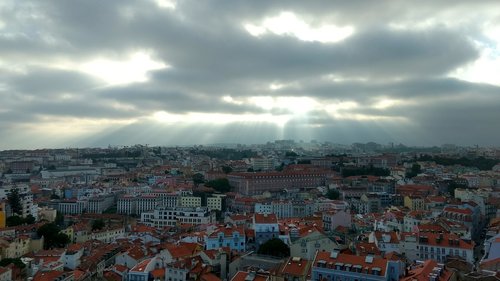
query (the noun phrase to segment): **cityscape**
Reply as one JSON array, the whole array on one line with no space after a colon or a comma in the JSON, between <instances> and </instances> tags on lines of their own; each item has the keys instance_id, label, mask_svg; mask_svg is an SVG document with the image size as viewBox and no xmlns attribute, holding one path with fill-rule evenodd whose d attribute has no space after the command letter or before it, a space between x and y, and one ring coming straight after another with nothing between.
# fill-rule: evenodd
<instances>
[{"instance_id":1,"label":"cityscape","mask_svg":"<svg viewBox=\"0 0 500 281\"><path fill-rule=\"evenodd\" d=\"M314 141L277 140L255 145L230 144L164 147L141 145L100 148L77 148L0 151L0 280L162 280L177 281L200 280L341 280L468 280L491 280L497 279L500 261L500 148L459 146L447 144L436 147L411 147L399 144L356 143L345 145Z\"/></svg>"},{"instance_id":2,"label":"cityscape","mask_svg":"<svg viewBox=\"0 0 500 281\"><path fill-rule=\"evenodd\" d=\"M500 5L498 0L407 0L403 1L333 0L324 1L113 0L1 0L0 5L0 281L500 281Z\"/></svg>"}]
</instances>

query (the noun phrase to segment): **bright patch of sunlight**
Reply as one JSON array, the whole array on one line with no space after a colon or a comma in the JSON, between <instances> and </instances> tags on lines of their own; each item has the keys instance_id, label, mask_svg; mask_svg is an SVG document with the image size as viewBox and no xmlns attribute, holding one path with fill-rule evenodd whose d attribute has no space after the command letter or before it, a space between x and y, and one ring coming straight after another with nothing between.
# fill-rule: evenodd
<instances>
[{"instance_id":1,"label":"bright patch of sunlight","mask_svg":"<svg viewBox=\"0 0 500 281\"><path fill-rule=\"evenodd\" d=\"M290 120L290 116L286 115L258 114L232 114L210 113L201 113L193 112L182 114L173 114L163 111L159 111L153 114L152 118L156 121L175 124L176 123L181 123L188 125L204 123L217 124L225 124L237 122L264 123L273 123L281 127L282 127Z\"/></svg>"},{"instance_id":2,"label":"bright patch of sunlight","mask_svg":"<svg viewBox=\"0 0 500 281\"><path fill-rule=\"evenodd\" d=\"M154 61L148 53L144 52L137 52L122 60L113 60L100 58L86 63L80 66L80 70L103 80L107 83L111 85L124 84L138 82L146 82L148 79L147 74L149 71L167 68L168 66L161 62Z\"/></svg>"},{"instance_id":3,"label":"bright patch of sunlight","mask_svg":"<svg viewBox=\"0 0 500 281\"><path fill-rule=\"evenodd\" d=\"M315 109L319 106L319 103L313 99L308 97L281 97L261 96L256 97L252 97L248 99L249 102L265 110L286 110L291 114L298 115L305 114Z\"/></svg>"},{"instance_id":4,"label":"bright patch of sunlight","mask_svg":"<svg viewBox=\"0 0 500 281\"><path fill-rule=\"evenodd\" d=\"M304 41L316 41L324 43L333 43L341 41L352 35L355 29L351 26L340 27L332 24L326 24L319 26L312 26L303 19L299 18L294 12L281 12L279 15L264 19L260 24L248 23L244 23L243 25L247 32L256 37L263 35L267 33L272 33L278 35L284 35L293 36Z\"/></svg>"},{"instance_id":5,"label":"bright patch of sunlight","mask_svg":"<svg viewBox=\"0 0 500 281\"><path fill-rule=\"evenodd\" d=\"M175 9L177 4L175 0L154 0L154 2L159 6L157 7L168 9Z\"/></svg>"}]
</instances>

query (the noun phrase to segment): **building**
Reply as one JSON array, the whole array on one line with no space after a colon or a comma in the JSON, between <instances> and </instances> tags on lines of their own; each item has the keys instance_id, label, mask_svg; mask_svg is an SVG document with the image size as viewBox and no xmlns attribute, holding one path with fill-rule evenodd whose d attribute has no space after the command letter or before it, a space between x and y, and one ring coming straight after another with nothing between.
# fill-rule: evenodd
<instances>
[{"instance_id":1,"label":"building","mask_svg":"<svg viewBox=\"0 0 500 281\"><path fill-rule=\"evenodd\" d=\"M292 256L283 264L273 276L275 280L285 280L304 281L308 280L308 275L311 263L306 259L300 257L296 257Z\"/></svg>"},{"instance_id":2,"label":"building","mask_svg":"<svg viewBox=\"0 0 500 281\"><path fill-rule=\"evenodd\" d=\"M252 167L254 171L265 171L274 170L275 166L275 162L274 159L266 158L261 158L253 158L251 159Z\"/></svg>"},{"instance_id":3,"label":"building","mask_svg":"<svg viewBox=\"0 0 500 281\"><path fill-rule=\"evenodd\" d=\"M150 277L150 273L154 270L156 269L156 258L150 258L144 260L140 262L136 265L128 272L127 279L129 281L147 281L152 280Z\"/></svg>"},{"instance_id":4,"label":"building","mask_svg":"<svg viewBox=\"0 0 500 281\"><path fill-rule=\"evenodd\" d=\"M6 226L6 217L7 219L6 212L6 206L5 201L0 200L0 229L5 228Z\"/></svg>"},{"instance_id":5,"label":"building","mask_svg":"<svg viewBox=\"0 0 500 281\"><path fill-rule=\"evenodd\" d=\"M319 186L326 186L329 181L329 179L335 177L335 172L328 169L314 168L297 165L298 166L291 165L292 167L288 166L283 172L258 172L236 173L232 173L227 176L230 185L235 187L235 191L244 195L260 195L265 192L278 193L284 190L307 189L315 188Z\"/></svg>"},{"instance_id":6,"label":"building","mask_svg":"<svg viewBox=\"0 0 500 281\"><path fill-rule=\"evenodd\" d=\"M132 214L139 215L143 212L147 212L155 209L156 207L161 206L164 200L162 197L156 196L153 194L142 194L138 196L134 196L127 194L129 195L124 195L119 198L117 202L117 213L122 214Z\"/></svg>"},{"instance_id":7,"label":"building","mask_svg":"<svg viewBox=\"0 0 500 281\"><path fill-rule=\"evenodd\" d=\"M256 213L253 217L253 228L255 232L255 242L260 245L271 239L275 238L279 238L279 229L278 220L275 214L260 214Z\"/></svg>"},{"instance_id":8,"label":"building","mask_svg":"<svg viewBox=\"0 0 500 281\"><path fill-rule=\"evenodd\" d=\"M389 232L373 231L375 232L370 233L369 238L369 242L371 243L375 243L375 244L380 251L384 254L392 252L395 252L400 253L399 237L395 231Z\"/></svg>"},{"instance_id":9,"label":"building","mask_svg":"<svg viewBox=\"0 0 500 281\"><path fill-rule=\"evenodd\" d=\"M414 196L405 196L404 199L404 206L408 208L413 211L421 210L425 210L426 209L424 197Z\"/></svg>"},{"instance_id":10,"label":"building","mask_svg":"<svg viewBox=\"0 0 500 281\"><path fill-rule=\"evenodd\" d=\"M474 263L474 254L473 256L474 243L459 238L457 235L449 233L437 233L428 232L424 233L403 233L400 241L401 247L401 253L407 257L409 261L424 260L431 259L440 262L445 262L450 257L458 257L470 263Z\"/></svg>"},{"instance_id":11,"label":"building","mask_svg":"<svg viewBox=\"0 0 500 281\"><path fill-rule=\"evenodd\" d=\"M202 206L201 201L201 197L189 196L182 196L180 199L180 207L191 207L193 208L200 207Z\"/></svg>"},{"instance_id":12,"label":"building","mask_svg":"<svg viewBox=\"0 0 500 281\"><path fill-rule=\"evenodd\" d=\"M105 195L95 196L94 196L88 199L87 208L87 212L92 213L96 213L101 214L106 210L113 206L115 199L114 195L110 194Z\"/></svg>"},{"instance_id":13,"label":"building","mask_svg":"<svg viewBox=\"0 0 500 281\"><path fill-rule=\"evenodd\" d=\"M18 258L30 252L31 250L30 245L32 240L26 235L18 235L14 238L5 237L0 239L0 259L11 258L13 259Z\"/></svg>"},{"instance_id":14,"label":"building","mask_svg":"<svg viewBox=\"0 0 500 281\"><path fill-rule=\"evenodd\" d=\"M315 281L330 280L347 280L351 281L358 280L365 280L369 281L382 280L399 280L404 276L405 270L405 265L402 261L396 260L392 260L381 258L377 258L373 256L359 256L348 254L342 254L337 251L333 251L331 252L318 252L312 265L312 273L311 280Z\"/></svg>"},{"instance_id":15,"label":"building","mask_svg":"<svg viewBox=\"0 0 500 281\"><path fill-rule=\"evenodd\" d=\"M207 207L209 210L213 210L222 211L222 202L223 198L220 196L213 196L207 198Z\"/></svg>"},{"instance_id":16,"label":"building","mask_svg":"<svg viewBox=\"0 0 500 281\"><path fill-rule=\"evenodd\" d=\"M335 230L338 226L349 227L347 228L351 227L352 221L351 214L347 211L325 211L327 212L323 212L322 216L323 226L326 232L327 231L331 231Z\"/></svg>"},{"instance_id":17,"label":"building","mask_svg":"<svg viewBox=\"0 0 500 281\"><path fill-rule=\"evenodd\" d=\"M175 226L179 223L184 223L196 225L214 223L216 220L215 212L209 210L205 207L192 208L180 207L168 208L170 207L159 207L149 212L143 212L141 215L141 222L149 226L160 228L167 226Z\"/></svg>"},{"instance_id":18,"label":"building","mask_svg":"<svg viewBox=\"0 0 500 281\"><path fill-rule=\"evenodd\" d=\"M445 268L443 264L439 264L435 261L431 260L427 260L423 261L417 261L415 265L411 265L405 277L400 280L403 281L426 280L437 281L447 281L456 280L454 272L449 270Z\"/></svg>"},{"instance_id":19,"label":"building","mask_svg":"<svg viewBox=\"0 0 500 281\"><path fill-rule=\"evenodd\" d=\"M240 226L234 226L226 225L228 226L220 227L206 237L206 249L209 250L215 249L219 249L223 247L229 247L233 251L244 252L246 249L246 239L244 227Z\"/></svg>"},{"instance_id":20,"label":"building","mask_svg":"<svg viewBox=\"0 0 500 281\"><path fill-rule=\"evenodd\" d=\"M311 230L313 231L304 233L299 239L293 241L290 246L290 255L293 257L299 257L308 260L313 260L317 251L324 252L322 251L330 252L334 250L339 250L339 245L323 233L317 230Z\"/></svg>"},{"instance_id":21,"label":"building","mask_svg":"<svg viewBox=\"0 0 500 281\"><path fill-rule=\"evenodd\" d=\"M81 214L85 212L87 208L88 202L89 201L82 200L70 199L68 200L64 200L51 202L49 205L50 207L56 209L58 213L59 212L63 214Z\"/></svg>"}]
</instances>

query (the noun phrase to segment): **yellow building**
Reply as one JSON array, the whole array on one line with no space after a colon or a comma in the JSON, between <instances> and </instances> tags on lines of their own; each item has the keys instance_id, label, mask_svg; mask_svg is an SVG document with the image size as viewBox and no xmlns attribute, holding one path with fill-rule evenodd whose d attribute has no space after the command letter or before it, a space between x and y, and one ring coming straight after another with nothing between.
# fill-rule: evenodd
<instances>
[{"instance_id":1,"label":"yellow building","mask_svg":"<svg viewBox=\"0 0 500 281\"><path fill-rule=\"evenodd\" d=\"M72 226L70 226L66 228L61 230L61 233L66 234L69 238L72 243L74 240L74 230Z\"/></svg>"},{"instance_id":2,"label":"yellow building","mask_svg":"<svg viewBox=\"0 0 500 281\"><path fill-rule=\"evenodd\" d=\"M214 196L212 197L208 197L207 200L207 206L209 210L216 210L221 211L222 209L222 198L218 196Z\"/></svg>"},{"instance_id":3,"label":"yellow building","mask_svg":"<svg viewBox=\"0 0 500 281\"><path fill-rule=\"evenodd\" d=\"M19 235L18 237L12 238L0 238L0 259L11 258L18 258L30 252L30 238L26 235Z\"/></svg>"},{"instance_id":4,"label":"yellow building","mask_svg":"<svg viewBox=\"0 0 500 281\"><path fill-rule=\"evenodd\" d=\"M404 206L408 208L413 211L420 210L425 210L425 207L424 198L415 196L405 196L404 199Z\"/></svg>"},{"instance_id":5,"label":"yellow building","mask_svg":"<svg viewBox=\"0 0 500 281\"><path fill-rule=\"evenodd\" d=\"M5 207L6 209L5 202L3 201L1 202L0 203L0 228L5 228L6 226L6 212Z\"/></svg>"},{"instance_id":6,"label":"yellow building","mask_svg":"<svg viewBox=\"0 0 500 281\"><path fill-rule=\"evenodd\" d=\"M185 196L181 197L181 207L201 207L201 197L188 196Z\"/></svg>"}]
</instances>

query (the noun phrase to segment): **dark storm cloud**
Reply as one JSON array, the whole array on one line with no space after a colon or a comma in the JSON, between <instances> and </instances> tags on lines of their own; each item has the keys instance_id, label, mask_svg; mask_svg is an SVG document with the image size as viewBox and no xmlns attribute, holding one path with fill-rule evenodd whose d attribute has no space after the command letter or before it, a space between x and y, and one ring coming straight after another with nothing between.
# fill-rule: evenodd
<instances>
[{"instance_id":1,"label":"dark storm cloud","mask_svg":"<svg viewBox=\"0 0 500 281\"><path fill-rule=\"evenodd\" d=\"M368 136L372 139L408 139L408 126L428 141L434 133L442 139L461 134L456 121L475 128L473 132L477 136L484 129L489 140L497 138L492 120L500 120L494 108L500 106L499 87L447 78L449 73L478 59L481 50L475 42L482 27L480 23L466 26L443 24L444 15L453 21L473 8L477 11L491 11L495 1L426 1L404 2L334 1L308 3L301 1L268 1L262 2L232 1L179 1L175 10L159 9L153 1L99 1L95 0L61 1L26 1L0 6L0 118L0 131L6 123L13 128L18 124L43 124L41 117L121 120L135 118L142 121L102 137L98 143L120 138L141 126L150 133L156 125L143 120L158 110L181 114L189 112L241 114L245 113L260 114L267 111L244 101L251 96L310 97L322 105L356 101L357 108L338 110L337 114L369 116L380 121L337 119L323 108L309 112L307 118L293 119L282 129L272 124L259 126L238 123L224 127L196 125L200 141L218 141L216 134L238 134L249 140L260 137L267 139L284 135L300 138L301 132L310 134L311 138L326 139L343 133L345 141ZM165 63L169 68L148 72L148 82L109 86L92 76L70 68L97 58L122 61L131 53L144 50L151 53L152 60ZM294 12L314 27L330 24L353 27L353 35L338 43L322 43L315 41L302 41L291 35L277 35L269 32L259 37L252 36L243 28L245 23L260 24L264 19L277 16L283 11ZM386 109L373 107L382 99L394 99L402 102ZM269 112L278 115L290 113L286 108L274 108ZM293 84L274 91L268 87L273 84ZM148 142L161 139L165 132L157 132ZM391 122L391 117L395 120L408 119L409 123L404 125ZM189 133L190 129L182 129L176 142ZM241 104L224 101L223 96L231 96ZM394 29L393 24L407 24L404 28ZM432 22L424 27L413 27L426 22ZM67 63L66 69L60 68L60 62ZM326 79L329 74L335 81Z\"/></svg>"}]
</instances>

